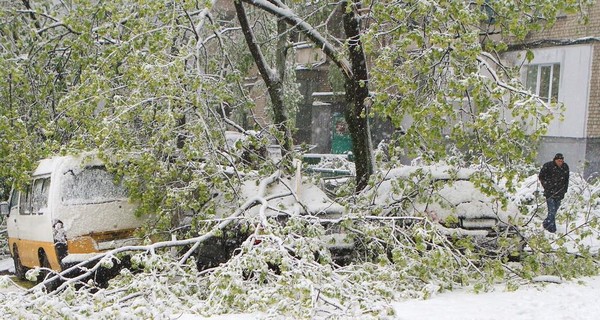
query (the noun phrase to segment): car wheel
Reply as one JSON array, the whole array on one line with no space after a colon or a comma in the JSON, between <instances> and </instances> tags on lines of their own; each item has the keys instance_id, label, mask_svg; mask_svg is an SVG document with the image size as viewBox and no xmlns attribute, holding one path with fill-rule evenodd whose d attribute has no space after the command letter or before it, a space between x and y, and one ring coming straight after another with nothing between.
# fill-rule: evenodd
<instances>
[{"instance_id":1,"label":"car wheel","mask_svg":"<svg viewBox=\"0 0 600 320\"><path fill-rule=\"evenodd\" d=\"M20 260L20 258L17 246L16 247L16 243L13 248L13 258L15 270L15 276L20 279L24 280L25 278L26 269L25 268L22 264Z\"/></svg>"},{"instance_id":2,"label":"car wheel","mask_svg":"<svg viewBox=\"0 0 600 320\"><path fill-rule=\"evenodd\" d=\"M48 269L51 269L50 263L48 258L44 251L40 249L39 256L39 260L40 266L42 269L37 278L38 282L40 282L44 281L46 277L50 272Z\"/></svg>"}]
</instances>

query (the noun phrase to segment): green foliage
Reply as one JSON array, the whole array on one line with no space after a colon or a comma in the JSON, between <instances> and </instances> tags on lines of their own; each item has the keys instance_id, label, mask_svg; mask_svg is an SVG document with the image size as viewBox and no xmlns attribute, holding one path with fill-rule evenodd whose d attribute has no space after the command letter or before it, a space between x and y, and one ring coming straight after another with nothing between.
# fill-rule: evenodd
<instances>
[{"instance_id":1,"label":"green foliage","mask_svg":"<svg viewBox=\"0 0 600 320\"><path fill-rule=\"evenodd\" d=\"M224 166L234 166L243 173L245 166L236 150L226 142L224 117L230 114L232 119L245 119L251 106L242 80L251 69L239 34L213 33L221 27L198 13L196 1L182 1L170 4L135 0L122 0L109 3L71 2L67 3L46 1L32 3L31 14L23 12L24 3L10 3L0 8L0 42L4 48L0 62L0 159L0 179L7 190L13 182L22 183L38 159L57 153L74 153L84 150L96 149L127 186L134 200L140 203L139 214L151 213L161 215L162 227L175 224L182 214L191 212L202 217L211 215L210 210L203 212L204 207L213 194L226 187L232 191L238 180L223 173ZM291 108L296 97L291 93L288 101ZM267 174L270 166L262 165ZM265 138L255 143L267 143Z\"/></svg>"},{"instance_id":2,"label":"green foliage","mask_svg":"<svg viewBox=\"0 0 600 320\"><path fill-rule=\"evenodd\" d=\"M202 5L195 1L172 2L125 0L97 3L78 1L34 1L31 14L22 2L2 1L0 11L0 46L0 188L5 195L9 185L24 181L37 160L52 154L96 149L139 204L138 213L155 217L144 233L153 240L170 240L174 229L185 225L180 234L186 238L211 231L221 240L236 235L231 229L212 230L239 206L240 186L246 177L267 176L276 169L259 150L272 141L265 135L272 127L230 144L225 134L235 120L245 129L261 128L262 123L250 123L254 104L243 80L254 68L240 35L202 18ZM336 221L356 246L351 265L337 266L322 237L328 233L316 215L288 215L285 221L241 214L238 228L249 237L228 262L200 274L192 258L182 265L162 249L133 256L138 275L125 269L105 290L68 289L51 297L37 291L19 298L31 308L15 308L16 303L2 307L2 313L14 318L33 318L40 313L49 318L86 318L92 314L101 318L159 318L184 311L206 315L236 312L263 312L295 318L330 316L377 319L394 313L388 302L399 297L424 297L460 286L471 286L477 291L487 290L492 284L519 276L522 282L543 275L556 275L566 279L597 273L597 259L582 240L597 234L596 197L573 197L560 221L571 226L582 211L588 214L585 226L572 225L577 255L567 250L567 238L547 239L530 226L520 230L523 239L502 233L496 240L496 248L487 250L473 237L449 236L432 217L412 215L411 204L426 197L442 202L435 192L445 185L418 173L413 179L392 181L389 207L375 206L367 194L352 196L344 203L347 212ZM505 191L514 191L527 163L533 162L536 145L551 117L545 106L522 90L515 68L502 68L494 57L506 49L506 43L487 36L499 30L506 39L522 39L528 32L553 22L558 11L570 12L577 3L570 1L477 1L466 7L465 1L368 1L363 4L370 9L362 47L372 65L368 86L373 95L371 112L399 127L409 117L412 121L405 134L391 143L389 169L404 155L430 162L444 161L455 166L478 165L491 173L474 177L471 182L506 206ZM329 17L334 8L316 0L310 5L293 0L316 26ZM274 41L275 19L264 19L264 11L250 12L261 29L256 38L266 48ZM299 98L294 90L285 90L286 105L293 111ZM340 72L332 66L329 79L334 90L340 90ZM229 203L231 211L219 212L215 199ZM286 88L296 89L293 76L285 78ZM383 177L375 174L369 185L374 189ZM257 84L252 94L261 95L264 89ZM350 183L339 192L350 196ZM522 213L533 214L536 210L523 206ZM275 52L264 50L269 62ZM349 1L343 10L356 10ZM503 181L503 190L492 187ZM282 139L276 129L270 135ZM520 250L526 241L530 251ZM510 290L520 285L509 281ZM495 78L482 75L494 71Z\"/></svg>"},{"instance_id":3,"label":"green foliage","mask_svg":"<svg viewBox=\"0 0 600 320\"><path fill-rule=\"evenodd\" d=\"M530 32L553 23L558 11L570 9L578 4L556 1L531 1L509 2L487 1L466 6L464 1L446 1L436 2L406 1L401 4L385 1L373 1L371 13L377 22L367 30L363 39L367 53L374 57L370 85L377 94L374 98L373 113L389 118L396 128L410 120L405 135L396 142L399 151L411 158L419 158L426 162L434 162L454 158L465 164L484 164L493 166L507 176L514 176L512 161L532 163L535 158L537 144L551 118L546 105L528 94L519 81L518 69L507 67L500 59L508 41L516 42ZM499 32L502 36L491 39L493 34ZM488 18L493 15L493 24Z\"/></svg>"},{"instance_id":4,"label":"green foliage","mask_svg":"<svg viewBox=\"0 0 600 320\"><path fill-rule=\"evenodd\" d=\"M338 67L334 65L330 65L328 75L328 81L331 87L333 92L344 92L344 76Z\"/></svg>"}]
</instances>

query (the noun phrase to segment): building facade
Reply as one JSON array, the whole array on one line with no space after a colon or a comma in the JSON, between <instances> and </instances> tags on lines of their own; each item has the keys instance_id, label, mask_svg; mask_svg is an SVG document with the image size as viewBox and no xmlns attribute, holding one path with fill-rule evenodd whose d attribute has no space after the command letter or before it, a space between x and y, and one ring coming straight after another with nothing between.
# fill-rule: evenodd
<instances>
[{"instance_id":1,"label":"building facade","mask_svg":"<svg viewBox=\"0 0 600 320\"><path fill-rule=\"evenodd\" d=\"M539 148L538 162L542 163L551 159L555 153L563 153L572 170L581 174L586 178L598 176L600 172L600 4L595 4L588 9L589 21L586 25L579 22L580 15L561 15L552 28L529 34L523 44L511 46L513 50L506 57L517 65L521 65L521 79L528 88L547 101L559 101L565 106L563 117L557 116L550 124L548 131ZM526 50L533 52L534 58L529 62L525 57Z\"/></svg>"}]
</instances>

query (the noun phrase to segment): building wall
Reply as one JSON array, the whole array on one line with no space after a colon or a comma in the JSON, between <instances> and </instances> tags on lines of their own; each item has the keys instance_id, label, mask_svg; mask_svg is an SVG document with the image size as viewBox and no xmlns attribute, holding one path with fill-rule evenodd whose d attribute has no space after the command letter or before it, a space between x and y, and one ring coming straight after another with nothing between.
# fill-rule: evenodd
<instances>
[{"instance_id":1,"label":"building wall","mask_svg":"<svg viewBox=\"0 0 600 320\"><path fill-rule=\"evenodd\" d=\"M592 36L598 36L598 30L600 30L600 4L597 3L587 9L589 16L589 23L584 25L579 22L580 18L579 15L563 15L558 18L554 26L550 29L529 34L525 42L530 42L538 40L555 39L573 39Z\"/></svg>"},{"instance_id":2,"label":"building wall","mask_svg":"<svg viewBox=\"0 0 600 320\"><path fill-rule=\"evenodd\" d=\"M512 65L543 64L560 63L561 69L558 100L563 103L566 109L563 114L564 118L563 120L558 113L554 120L550 123L547 135L549 136L583 138L587 136L587 124L588 100L590 88L589 84L591 65L592 67L592 46L588 44L580 45L552 47L533 49L534 59L528 63L525 59L525 51L508 53L505 57ZM526 70L523 67L521 78L524 83L526 76Z\"/></svg>"},{"instance_id":3,"label":"building wall","mask_svg":"<svg viewBox=\"0 0 600 320\"><path fill-rule=\"evenodd\" d=\"M600 137L600 42L593 43L593 62L591 67L590 88L588 112L588 137L595 138ZM600 26L598 26L597 35L600 36ZM600 15L597 19L600 20ZM599 4L598 8L600 8Z\"/></svg>"},{"instance_id":4,"label":"building wall","mask_svg":"<svg viewBox=\"0 0 600 320\"><path fill-rule=\"evenodd\" d=\"M313 94L316 92L331 91L327 78L327 65L323 65L315 68L297 68L296 73L296 78L300 85L300 92L303 98L298 107L298 111L296 117L296 131L294 135L295 144L299 145L303 143L315 145L320 149L326 150L329 147L323 144L321 140L314 137L314 130L322 130L313 120L320 108L329 109L327 105L314 104L315 100ZM313 149L312 152L318 152Z\"/></svg>"},{"instance_id":5,"label":"building wall","mask_svg":"<svg viewBox=\"0 0 600 320\"><path fill-rule=\"evenodd\" d=\"M587 129L586 131L587 137L600 137L600 45L599 41L600 33L600 4L596 3L588 9L589 22L585 24L580 23L580 19L579 15L564 15L558 18L555 25L550 29L530 34L527 38L525 42L532 42L541 40L556 39L566 39L575 40L589 37L597 39L592 42L592 66L590 67L591 73L589 83L590 89L588 105L587 124Z\"/></svg>"},{"instance_id":6,"label":"building wall","mask_svg":"<svg viewBox=\"0 0 600 320\"><path fill-rule=\"evenodd\" d=\"M311 144L316 147L311 152L318 153L332 153L332 142L334 127L333 120L336 115L343 114L345 107L345 101L343 93L323 92L315 92L312 94L313 102L312 107L311 140Z\"/></svg>"},{"instance_id":7,"label":"building wall","mask_svg":"<svg viewBox=\"0 0 600 320\"><path fill-rule=\"evenodd\" d=\"M564 122L554 120L547 135L543 140L539 149L538 162L542 163L551 159L556 152L562 152L573 171L581 173L585 177L596 176L600 169L600 3L587 8L589 20L588 24L581 24L579 15L564 15L558 18L555 24L552 28L539 32L531 33L524 42L531 44L528 48L533 49L535 56L533 63L551 62L551 55L564 55L561 64L561 79L559 100L565 103L566 110ZM575 44L568 45L569 40ZM559 40L554 43L548 40Z\"/></svg>"}]
</instances>

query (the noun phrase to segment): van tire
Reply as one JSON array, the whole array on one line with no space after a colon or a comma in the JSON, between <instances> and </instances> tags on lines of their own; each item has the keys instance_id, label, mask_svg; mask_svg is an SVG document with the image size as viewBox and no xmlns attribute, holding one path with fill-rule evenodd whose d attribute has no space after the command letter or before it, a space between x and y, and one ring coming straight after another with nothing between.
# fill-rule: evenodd
<instances>
[{"instance_id":1,"label":"van tire","mask_svg":"<svg viewBox=\"0 0 600 320\"><path fill-rule=\"evenodd\" d=\"M48 258L43 249L40 249L39 253L39 257L40 267L47 270L42 270L39 274L37 279L38 283L43 282L47 292L51 292L57 289L60 284L60 279L56 279L51 281L46 281L56 275L56 274L52 269Z\"/></svg>"},{"instance_id":2,"label":"van tire","mask_svg":"<svg viewBox=\"0 0 600 320\"><path fill-rule=\"evenodd\" d=\"M40 272L37 278L37 282L39 283L43 282L47 292L51 292L57 289L62 283L62 279L56 278L50 282L49 279L54 277L58 274L55 272L50 265L50 261L44 250L40 249L38 253L38 256L40 260L40 267L45 269Z\"/></svg>"},{"instance_id":3,"label":"van tire","mask_svg":"<svg viewBox=\"0 0 600 320\"><path fill-rule=\"evenodd\" d=\"M39 283L40 282L44 281L46 277L50 272L50 271L44 269L51 269L50 263L48 258L43 249L39 249L38 254L40 268L44 268L39 274L37 279Z\"/></svg>"},{"instance_id":4,"label":"van tire","mask_svg":"<svg viewBox=\"0 0 600 320\"><path fill-rule=\"evenodd\" d=\"M13 247L13 259L15 270L15 276L20 279L23 280L25 279L25 275L26 271L25 267L22 265L18 251L18 249L16 243Z\"/></svg>"}]
</instances>

